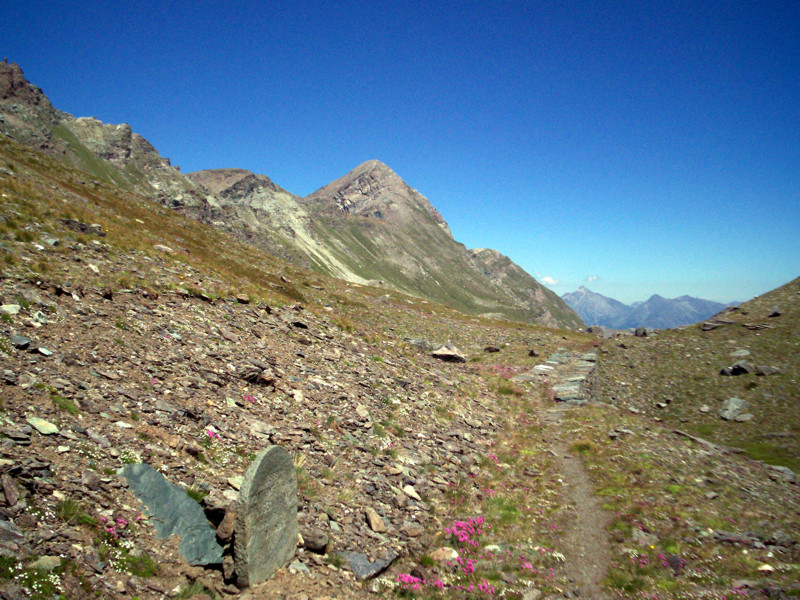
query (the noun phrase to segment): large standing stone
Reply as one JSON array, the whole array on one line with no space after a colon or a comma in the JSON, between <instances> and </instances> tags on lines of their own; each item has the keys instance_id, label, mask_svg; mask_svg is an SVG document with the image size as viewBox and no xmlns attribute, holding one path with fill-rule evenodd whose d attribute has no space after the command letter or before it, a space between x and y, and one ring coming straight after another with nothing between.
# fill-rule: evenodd
<instances>
[{"instance_id":1,"label":"large standing stone","mask_svg":"<svg viewBox=\"0 0 800 600\"><path fill-rule=\"evenodd\" d=\"M235 519L234 557L237 580L240 586L253 585L272 576L276 570L287 563L294 555L298 537L297 510L297 480L293 460L286 450L279 446L269 446L258 454L246 472L238 497Z\"/></svg>"},{"instance_id":2,"label":"large standing stone","mask_svg":"<svg viewBox=\"0 0 800 600\"><path fill-rule=\"evenodd\" d=\"M175 534L181 537L179 548L181 555L192 565L222 564L222 548L217 544L215 533L208 522L200 505L186 494L184 490L168 481L155 469L148 464L139 463L126 465L122 472L134 494L147 508L153 517L150 521L154 526L159 537L165 538Z\"/></svg>"}]
</instances>

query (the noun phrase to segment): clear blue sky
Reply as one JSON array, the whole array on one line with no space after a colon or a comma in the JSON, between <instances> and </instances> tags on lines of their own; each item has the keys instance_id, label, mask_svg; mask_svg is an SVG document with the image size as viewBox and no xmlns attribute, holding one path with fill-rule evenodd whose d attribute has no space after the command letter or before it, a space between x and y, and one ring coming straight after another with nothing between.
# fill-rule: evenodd
<instances>
[{"instance_id":1,"label":"clear blue sky","mask_svg":"<svg viewBox=\"0 0 800 600\"><path fill-rule=\"evenodd\" d=\"M41 87L59 109L113 123L128 122L184 171L235 166L263 173L291 192L304 196L372 157L381 160L432 201L449 223L456 239L471 247L495 247L561 294L582 285L625 302L645 299L654 292L670 298L684 294L722 301L747 299L800 276L800 2L675 1L433 2L98 2L0 2L0 54L21 65L29 80Z\"/></svg>"}]
</instances>

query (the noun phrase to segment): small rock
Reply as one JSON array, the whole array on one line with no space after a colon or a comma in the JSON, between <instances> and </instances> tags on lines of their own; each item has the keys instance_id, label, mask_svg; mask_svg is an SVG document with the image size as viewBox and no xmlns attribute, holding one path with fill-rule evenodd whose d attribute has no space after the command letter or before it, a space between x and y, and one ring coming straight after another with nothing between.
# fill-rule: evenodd
<instances>
[{"instance_id":1,"label":"small rock","mask_svg":"<svg viewBox=\"0 0 800 600\"><path fill-rule=\"evenodd\" d=\"M21 310L21 306L16 304L5 304L0 306L0 313L12 316L19 314L20 310Z\"/></svg>"},{"instance_id":2,"label":"small rock","mask_svg":"<svg viewBox=\"0 0 800 600\"><path fill-rule=\"evenodd\" d=\"M424 528L420 524L412 522L403 524L400 531L409 537L418 537L424 533Z\"/></svg>"},{"instance_id":3,"label":"small rock","mask_svg":"<svg viewBox=\"0 0 800 600\"><path fill-rule=\"evenodd\" d=\"M368 524L373 531L377 533L385 532L387 528L383 520L373 508L368 507L364 510L367 521Z\"/></svg>"},{"instance_id":4,"label":"small rock","mask_svg":"<svg viewBox=\"0 0 800 600\"><path fill-rule=\"evenodd\" d=\"M434 551L430 554L431 558L436 561L451 561L456 560L459 556L458 552L454 549L449 547L443 547Z\"/></svg>"},{"instance_id":5,"label":"small rock","mask_svg":"<svg viewBox=\"0 0 800 600\"><path fill-rule=\"evenodd\" d=\"M327 551L329 540L328 536L324 532L314 529L306 532L303 536L303 547L312 552L319 554L325 554Z\"/></svg>"},{"instance_id":6,"label":"small rock","mask_svg":"<svg viewBox=\"0 0 800 600\"><path fill-rule=\"evenodd\" d=\"M777 317L781 315L782 314L780 308L777 306L773 306L767 316L771 318Z\"/></svg>"},{"instance_id":7,"label":"small rock","mask_svg":"<svg viewBox=\"0 0 800 600\"><path fill-rule=\"evenodd\" d=\"M796 473L787 467L775 465L769 465L769 467L773 472L776 475L788 482L794 484L798 481Z\"/></svg>"},{"instance_id":8,"label":"small rock","mask_svg":"<svg viewBox=\"0 0 800 600\"><path fill-rule=\"evenodd\" d=\"M17 349L22 350L26 350L30 346L31 340L25 336L17 335L13 335L11 338L11 342L13 346Z\"/></svg>"},{"instance_id":9,"label":"small rock","mask_svg":"<svg viewBox=\"0 0 800 600\"><path fill-rule=\"evenodd\" d=\"M368 556L364 553L351 551L340 552L340 556L347 562L357 579L362 580L375 577L388 568L388 567L397 556L391 551L386 558L371 562Z\"/></svg>"},{"instance_id":10,"label":"small rock","mask_svg":"<svg viewBox=\"0 0 800 600\"><path fill-rule=\"evenodd\" d=\"M659 538L654 534L645 532L639 529L634 529L632 535L634 541L640 545L652 546L657 544Z\"/></svg>"},{"instance_id":11,"label":"small rock","mask_svg":"<svg viewBox=\"0 0 800 600\"><path fill-rule=\"evenodd\" d=\"M59 428L55 425L38 417L27 417L26 420L29 424L39 431L40 434L45 435L51 435L59 432Z\"/></svg>"},{"instance_id":12,"label":"small rock","mask_svg":"<svg viewBox=\"0 0 800 600\"><path fill-rule=\"evenodd\" d=\"M4 473L0 478L0 483L2 486L3 492L8 506L11 507L15 505L19 499L20 496L19 491L13 478Z\"/></svg>"},{"instance_id":13,"label":"small rock","mask_svg":"<svg viewBox=\"0 0 800 600\"><path fill-rule=\"evenodd\" d=\"M731 367L726 367L720 370L720 375L735 376L746 374L752 374L756 372L756 369L750 362L743 360L735 363Z\"/></svg>"},{"instance_id":14,"label":"small rock","mask_svg":"<svg viewBox=\"0 0 800 600\"><path fill-rule=\"evenodd\" d=\"M767 376L771 375L780 374L781 372L779 368L774 366L760 365L757 366L755 371L757 376Z\"/></svg>"},{"instance_id":15,"label":"small rock","mask_svg":"<svg viewBox=\"0 0 800 600\"><path fill-rule=\"evenodd\" d=\"M774 567L770 565L766 564L763 564L757 568L759 572L767 573L771 573L775 571Z\"/></svg>"},{"instance_id":16,"label":"small rock","mask_svg":"<svg viewBox=\"0 0 800 600\"><path fill-rule=\"evenodd\" d=\"M43 556L30 564L30 568L47 571L49 572L61 566L61 559L56 556Z\"/></svg>"},{"instance_id":17,"label":"small rock","mask_svg":"<svg viewBox=\"0 0 800 600\"><path fill-rule=\"evenodd\" d=\"M310 571L308 567L297 559L289 564L289 569L294 572L301 573L308 575L310 575ZM308 596L305 597L308 598Z\"/></svg>"},{"instance_id":18,"label":"small rock","mask_svg":"<svg viewBox=\"0 0 800 600\"><path fill-rule=\"evenodd\" d=\"M413 486L407 485L402 488L402 490L406 496L418 501L421 501L421 498Z\"/></svg>"}]
</instances>

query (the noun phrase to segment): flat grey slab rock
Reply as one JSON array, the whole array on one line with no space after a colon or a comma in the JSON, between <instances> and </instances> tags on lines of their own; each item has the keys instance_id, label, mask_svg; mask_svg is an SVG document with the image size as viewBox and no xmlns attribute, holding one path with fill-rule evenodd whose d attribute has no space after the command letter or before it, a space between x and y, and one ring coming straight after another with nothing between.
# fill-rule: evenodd
<instances>
[{"instance_id":1,"label":"flat grey slab rock","mask_svg":"<svg viewBox=\"0 0 800 600\"><path fill-rule=\"evenodd\" d=\"M345 551L340 553L341 557L347 562L357 579L363 580L375 577L387 569L397 556L391 552L388 557L371 562L366 554L360 552L350 551Z\"/></svg>"},{"instance_id":2,"label":"flat grey slab rock","mask_svg":"<svg viewBox=\"0 0 800 600\"><path fill-rule=\"evenodd\" d=\"M164 478L162 474L148 464L139 463L126 465L122 470L122 474L127 480L130 488L151 515L149 522L153 524L159 537L166 538L178 534L181 538L179 548L181 555L192 565L208 565L221 563L223 549L218 545L214 531L206 519L203 510L197 502L188 496L184 490Z\"/></svg>"},{"instance_id":3,"label":"flat grey slab rock","mask_svg":"<svg viewBox=\"0 0 800 600\"><path fill-rule=\"evenodd\" d=\"M281 567L288 563L294 556L298 538L297 509L297 479L293 459L286 450L279 446L270 446L258 453L245 474L238 497L234 526L234 565L239 587L250 586L269 578Z\"/></svg>"}]
</instances>

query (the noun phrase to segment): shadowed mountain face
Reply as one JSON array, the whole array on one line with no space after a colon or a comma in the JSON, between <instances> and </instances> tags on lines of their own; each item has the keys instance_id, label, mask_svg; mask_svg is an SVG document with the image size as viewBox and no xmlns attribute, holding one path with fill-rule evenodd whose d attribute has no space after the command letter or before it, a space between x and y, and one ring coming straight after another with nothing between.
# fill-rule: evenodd
<instances>
[{"instance_id":1,"label":"shadowed mountain face","mask_svg":"<svg viewBox=\"0 0 800 600\"><path fill-rule=\"evenodd\" d=\"M579 314L586 324L600 325L617 329L635 328L642 326L663 329L696 323L708 318L737 303L724 304L696 298L685 295L674 299L669 299L653 294L648 300L628 305L594 292L582 286L575 292L564 294L561 298Z\"/></svg>"},{"instance_id":2,"label":"shadowed mountain face","mask_svg":"<svg viewBox=\"0 0 800 600\"><path fill-rule=\"evenodd\" d=\"M562 327L581 327L581 320L566 304L505 257L470 252L454 239L447 223L426 198L406 184L392 169L377 160L371 160L303 199L278 186L266 176L241 169L216 169L184 175L127 124L105 124L92 117L76 118L53 108L41 89L28 83L17 64L1 63L0 68L0 131L25 145L61 159L100 180L140 194L255 245L297 265L355 283L385 287L444 304L463 312Z\"/></svg>"}]
</instances>

